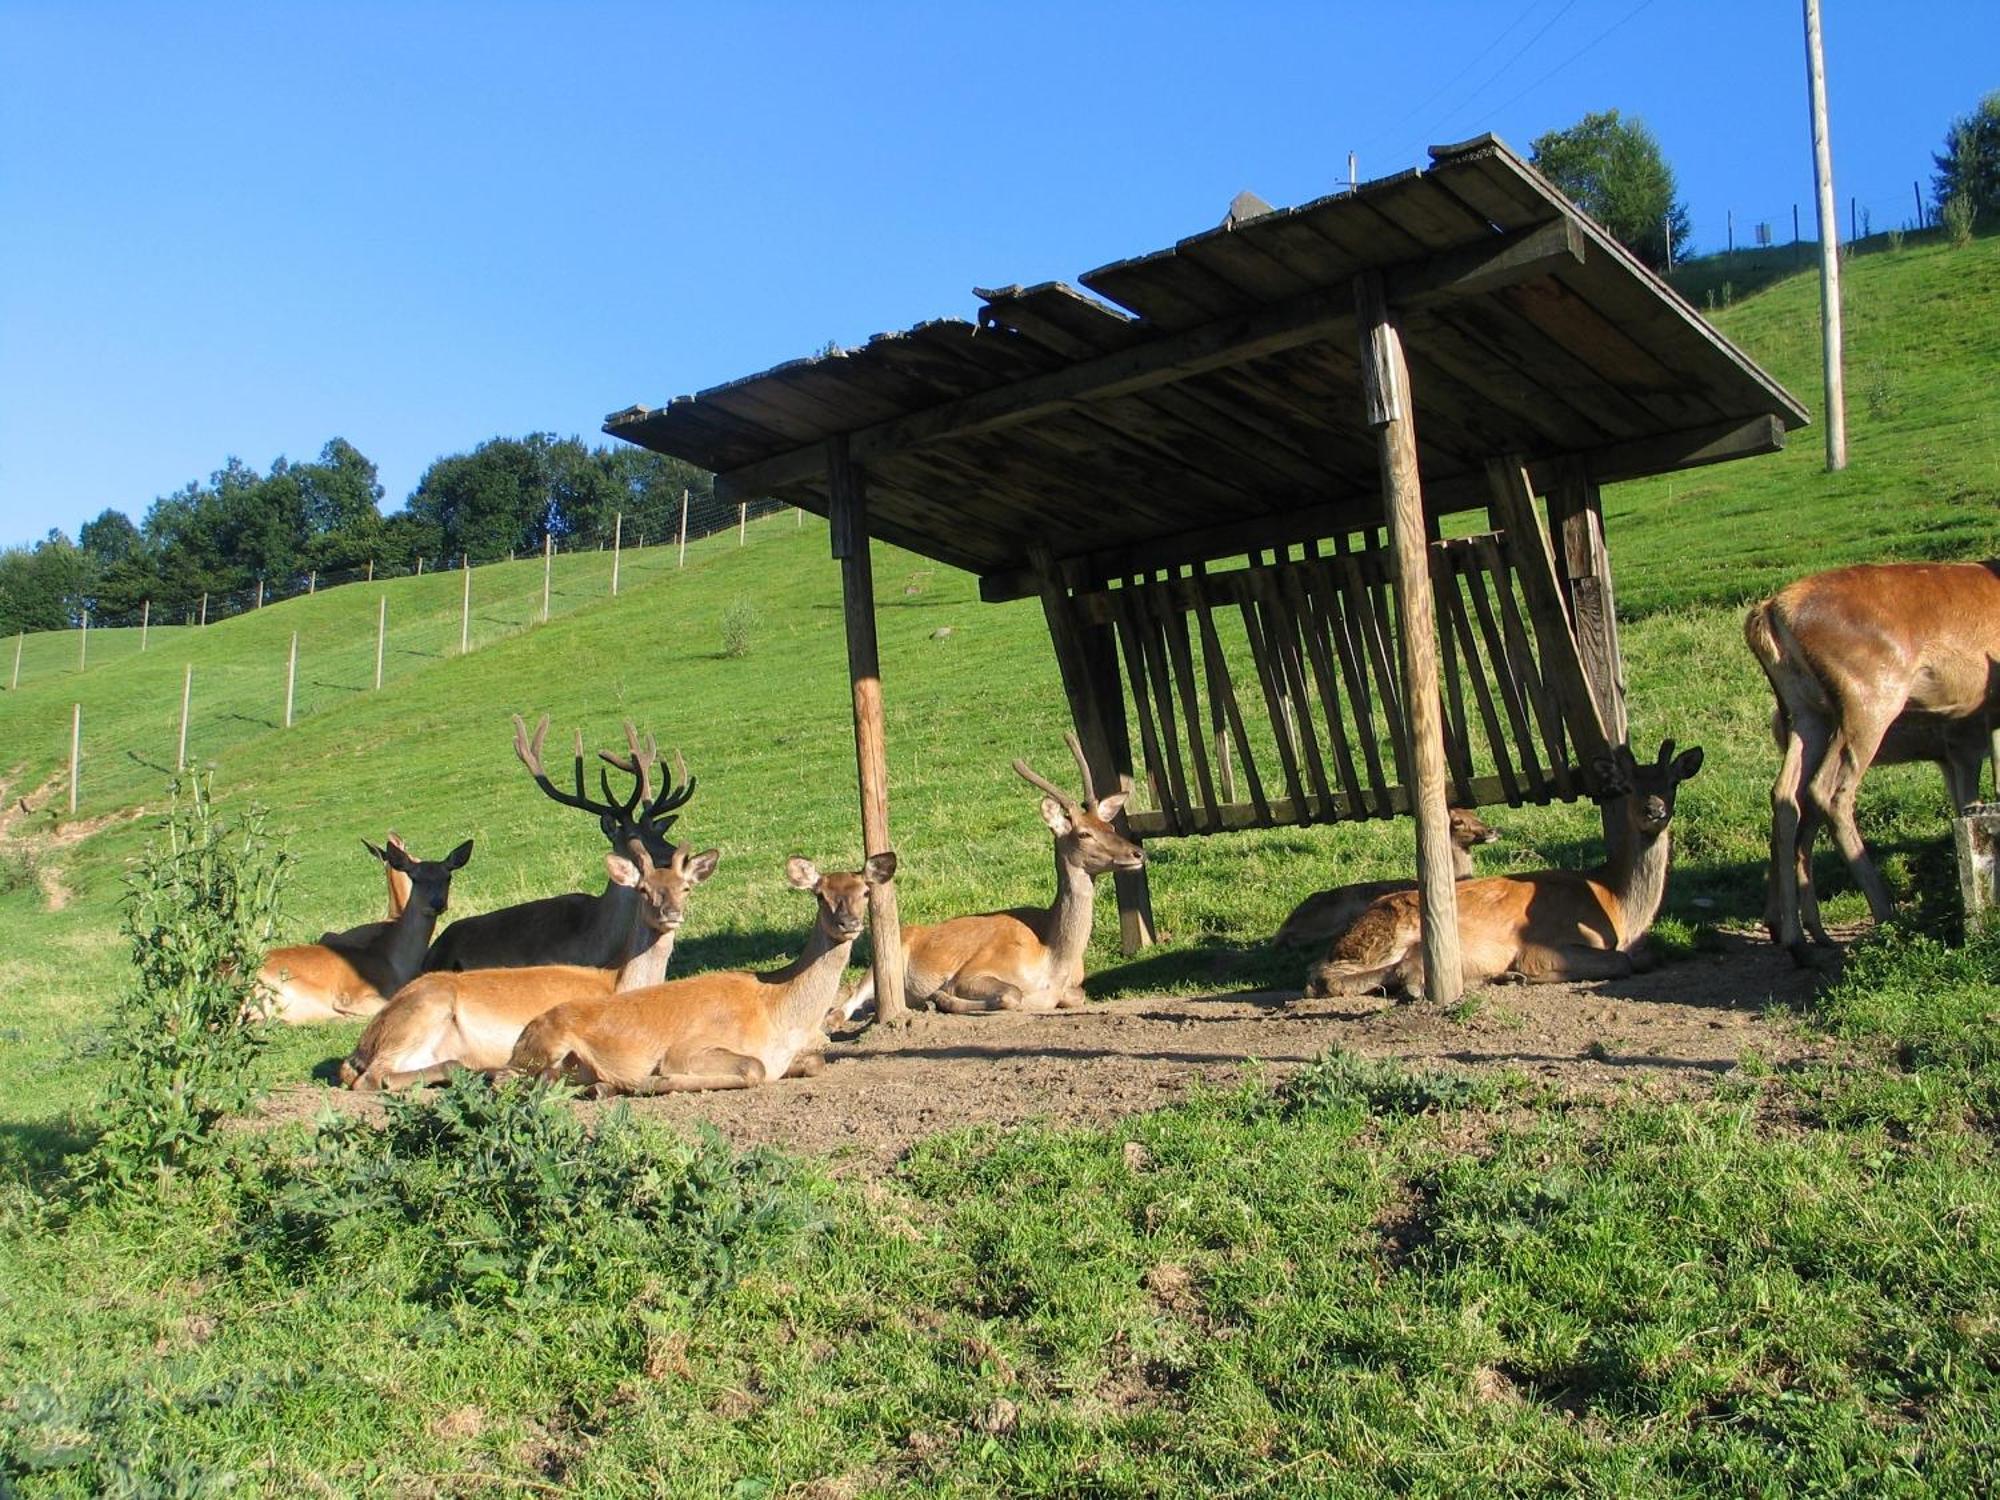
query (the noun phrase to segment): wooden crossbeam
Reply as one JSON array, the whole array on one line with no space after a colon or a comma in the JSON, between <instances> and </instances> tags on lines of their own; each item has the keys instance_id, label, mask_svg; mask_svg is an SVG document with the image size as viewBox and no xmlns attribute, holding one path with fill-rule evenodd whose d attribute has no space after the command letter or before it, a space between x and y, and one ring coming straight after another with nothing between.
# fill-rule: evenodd
<instances>
[{"instance_id":1,"label":"wooden crossbeam","mask_svg":"<svg viewBox=\"0 0 2000 1500\"><path fill-rule=\"evenodd\" d=\"M1353 289L1344 283L1205 324L854 431L847 439L851 461L860 465L931 443L1013 427L1072 405L1108 400L1351 331L1356 313ZM1537 226L1387 269L1383 274L1386 298L1400 313L1452 298L1471 296L1544 276L1563 264L1581 264L1586 240L1576 221L1566 214ZM816 442L716 475L715 495L726 502L760 497L825 475L825 444ZM644 423L645 417L621 413L619 423L606 425L615 436Z\"/></svg>"}]
</instances>

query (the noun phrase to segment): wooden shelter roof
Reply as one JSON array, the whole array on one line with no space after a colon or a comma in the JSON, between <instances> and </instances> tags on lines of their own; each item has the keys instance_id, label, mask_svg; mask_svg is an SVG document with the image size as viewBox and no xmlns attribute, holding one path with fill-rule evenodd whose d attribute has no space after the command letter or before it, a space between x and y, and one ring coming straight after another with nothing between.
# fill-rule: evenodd
<instances>
[{"instance_id":1,"label":"wooden shelter roof","mask_svg":"<svg viewBox=\"0 0 2000 1500\"><path fill-rule=\"evenodd\" d=\"M870 533L980 575L985 598L1032 593L1031 546L1115 575L1378 523L1382 504L1374 434L1367 424L1354 322L1356 275L1378 270L1407 347L1426 507L1436 515L1487 504L1487 460L1520 454L1540 478L1556 460L1579 458L1598 483L1776 450L1807 410L1501 141L1487 137L1432 151L1433 164L1298 207L1239 215L1161 251L1097 268L1079 279L1095 298L1059 282L982 291L976 322L942 319L607 419L605 432L714 471L726 497L773 496L825 515L829 507L827 442L841 433L867 477Z\"/></svg>"}]
</instances>

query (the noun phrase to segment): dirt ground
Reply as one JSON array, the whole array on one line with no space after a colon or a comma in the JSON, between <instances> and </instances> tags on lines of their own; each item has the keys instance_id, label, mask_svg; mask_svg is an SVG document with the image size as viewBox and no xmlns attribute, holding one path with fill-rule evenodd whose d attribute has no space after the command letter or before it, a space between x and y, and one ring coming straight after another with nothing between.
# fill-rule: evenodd
<instances>
[{"instance_id":1,"label":"dirt ground","mask_svg":"<svg viewBox=\"0 0 2000 1500\"><path fill-rule=\"evenodd\" d=\"M1604 1094L1634 1088L1668 1096L1702 1089L1750 1052L1778 1066L1832 1054L1831 1045L1797 1027L1788 1014L1809 999L1815 980L1760 937L1723 935L1719 952L1698 954L1623 981L1594 985L1498 986L1481 991L1476 1005L1451 1008L1370 1000L1300 1001L1296 990L1119 999L1074 1012L960 1017L924 1012L900 1029L868 1028L830 1043L823 1073L742 1092L679 1095L634 1101L637 1111L679 1123L710 1120L737 1144L771 1143L866 1172L885 1168L925 1135L972 1124L1102 1124L1175 1101L1197 1083L1228 1086L1256 1059L1275 1080L1331 1047L1421 1064L1515 1069L1570 1094ZM318 1084L284 1092L269 1103L273 1115L311 1117L330 1097ZM334 1091L344 1107L369 1111L372 1100Z\"/></svg>"}]
</instances>

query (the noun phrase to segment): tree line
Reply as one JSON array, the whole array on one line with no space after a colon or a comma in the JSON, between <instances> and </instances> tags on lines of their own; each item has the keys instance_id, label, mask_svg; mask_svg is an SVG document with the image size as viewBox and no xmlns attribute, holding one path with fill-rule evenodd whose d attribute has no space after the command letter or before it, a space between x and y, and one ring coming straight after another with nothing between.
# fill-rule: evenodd
<instances>
[{"instance_id":1,"label":"tree line","mask_svg":"<svg viewBox=\"0 0 2000 1500\"><path fill-rule=\"evenodd\" d=\"M712 497L712 475L678 460L631 446L589 449L579 438L537 432L521 438L495 438L468 452L441 457L428 468L400 510L384 515L376 465L345 439L332 438L311 463L278 458L264 474L233 457L208 478L154 500L138 523L112 507L83 525L74 541L57 529L35 545L0 550L0 632L74 628L87 610L93 621L135 621L147 600L156 618L172 619L194 608L202 597L238 594L265 582L281 595L312 573L325 578L368 569L387 575L411 571L417 559L485 562L540 550L547 536L565 551L610 540L616 515L623 514L628 543L642 533L659 540L677 528L683 490L699 505Z\"/></svg>"}]
</instances>

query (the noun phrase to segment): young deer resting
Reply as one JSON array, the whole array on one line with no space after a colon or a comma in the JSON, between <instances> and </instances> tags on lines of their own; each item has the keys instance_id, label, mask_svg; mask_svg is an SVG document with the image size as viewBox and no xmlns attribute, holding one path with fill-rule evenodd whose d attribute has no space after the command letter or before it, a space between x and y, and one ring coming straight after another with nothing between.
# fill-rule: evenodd
<instances>
[{"instance_id":1,"label":"young deer resting","mask_svg":"<svg viewBox=\"0 0 2000 1500\"><path fill-rule=\"evenodd\" d=\"M1129 783L1113 796L1097 799L1088 764L1074 733L1067 740L1084 782L1084 797L1078 801L1017 759L1012 768L1045 795L1039 808L1055 839L1056 895L1051 905L967 916L903 930L906 998L913 1005L927 999L942 1012L977 1015L1003 1009L1046 1011L1082 1006L1083 957L1091 934L1095 880L1108 870L1138 870L1145 862L1142 848L1111 826L1130 795ZM874 998L873 976L865 978L840 1009L849 1018Z\"/></svg>"},{"instance_id":2,"label":"young deer resting","mask_svg":"<svg viewBox=\"0 0 2000 1500\"><path fill-rule=\"evenodd\" d=\"M1772 792L1771 875L1765 920L1773 938L1803 960L1807 930L1816 942L1828 944L1812 884L1809 861L1821 821L1827 822L1877 922L1892 916L1890 896L1861 839L1854 815L1859 784L1871 764L1938 761L1956 811L1977 798L1980 760L1991 752L2000 771L2000 558L1981 563L1856 565L1806 577L1752 608L1745 621L1745 638L1777 697L1773 728L1784 755Z\"/></svg>"},{"instance_id":3,"label":"young deer resting","mask_svg":"<svg viewBox=\"0 0 2000 1500\"><path fill-rule=\"evenodd\" d=\"M396 921L375 937L354 948L314 944L278 948L267 953L257 979L270 998L270 1017L294 1024L372 1015L419 970L438 917L447 909L451 874L466 864L473 850L471 840L461 844L442 862L414 861L399 844L383 850L363 841L369 852L409 877L411 893Z\"/></svg>"},{"instance_id":4,"label":"young deer resting","mask_svg":"<svg viewBox=\"0 0 2000 1500\"><path fill-rule=\"evenodd\" d=\"M610 880L638 892L637 917L621 969L558 965L422 974L400 989L371 1022L341 1069L341 1081L356 1090L398 1089L442 1080L454 1070L492 1071L505 1067L526 1023L563 1001L633 991L662 982L691 891L714 872L720 855L714 848L695 855L678 848L663 866L654 865L641 839L630 843L631 859L610 853L605 859Z\"/></svg>"},{"instance_id":5,"label":"young deer resting","mask_svg":"<svg viewBox=\"0 0 2000 1500\"><path fill-rule=\"evenodd\" d=\"M1349 928L1360 913L1381 896L1417 888L1413 880L1383 880L1350 884L1310 895L1298 904L1272 937L1273 945L1311 946L1329 943ZM1455 878L1462 881L1472 876L1474 869L1470 851L1474 846L1498 841L1500 833L1468 809L1453 808L1448 812Z\"/></svg>"},{"instance_id":6,"label":"young deer resting","mask_svg":"<svg viewBox=\"0 0 2000 1500\"><path fill-rule=\"evenodd\" d=\"M611 880L599 896L576 892L523 903L455 922L440 935L423 961L424 970L467 970L568 963L616 970L623 961L638 907L637 889ZM613 853L623 853L634 839L642 840L654 862L664 864L674 851L665 835L676 819L669 814L687 802L696 788L676 756L681 783L654 794L652 777L659 755L651 735L642 747L633 725L624 724L630 754L622 756L600 750L600 759L632 778L632 792L622 800L613 796L607 774L599 769L602 800L590 799L585 790L582 734L575 734L574 793L561 791L543 771L541 752L549 721L544 713L531 738L520 716L514 716L515 752L542 791L557 803L595 814Z\"/></svg>"},{"instance_id":7,"label":"young deer resting","mask_svg":"<svg viewBox=\"0 0 2000 1500\"><path fill-rule=\"evenodd\" d=\"M1698 747L1676 757L1669 739L1652 766L1639 765L1626 745L1592 763L1601 800L1620 799L1628 836L1609 864L1592 872L1550 871L1467 880L1456 885L1463 976L1469 985L1504 976L1534 983L1620 978L1646 963L1644 940L1663 900L1671 855L1669 829L1679 785L1699 771L1703 754ZM1362 994L1378 988L1420 999L1424 993L1419 897L1414 890L1384 896L1368 907L1309 974L1306 998Z\"/></svg>"},{"instance_id":8,"label":"young deer resting","mask_svg":"<svg viewBox=\"0 0 2000 1500\"><path fill-rule=\"evenodd\" d=\"M383 866L388 891L387 920L365 923L343 930L330 930L322 934L318 941L327 946L343 948L359 948L386 932L395 922L408 902L411 884L409 876L385 860ZM385 838L385 849L405 850L399 834L392 829Z\"/></svg>"},{"instance_id":9,"label":"young deer resting","mask_svg":"<svg viewBox=\"0 0 2000 1500\"><path fill-rule=\"evenodd\" d=\"M564 1002L528 1023L509 1061L509 1071L593 1085L598 1096L749 1087L782 1077L819 1071L822 1023L835 997L851 949L864 924L869 889L893 879L897 857L885 853L870 856L860 872L822 875L809 860L793 856L787 863L787 883L817 897L816 919L804 950L792 964L774 973L720 972L703 974L615 996Z\"/></svg>"}]
</instances>

